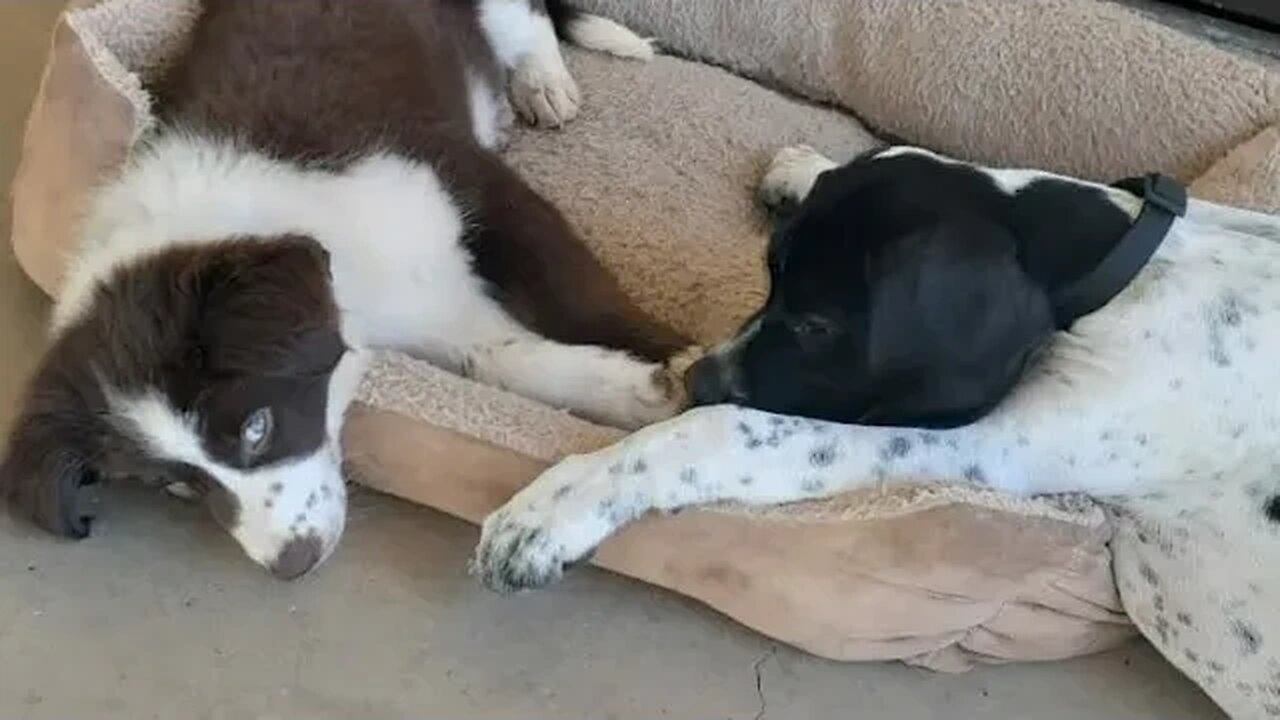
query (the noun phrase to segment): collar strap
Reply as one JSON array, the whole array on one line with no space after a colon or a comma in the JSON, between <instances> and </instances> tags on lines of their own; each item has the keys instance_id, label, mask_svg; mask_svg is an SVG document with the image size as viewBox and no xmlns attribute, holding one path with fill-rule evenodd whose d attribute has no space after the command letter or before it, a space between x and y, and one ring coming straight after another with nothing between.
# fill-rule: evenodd
<instances>
[{"instance_id":1,"label":"collar strap","mask_svg":"<svg viewBox=\"0 0 1280 720\"><path fill-rule=\"evenodd\" d=\"M1058 293L1053 301L1054 313L1060 327L1066 328L1076 319L1099 309L1124 290L1146 265L1166 237L1175 219L1185 215L1187 206L1187 192L1185 187L1175 179L1160 173L1115 182L1113 186L1143 198L1143 207L1129 230L1095 268Z\"/></svg>"}]
</instances>

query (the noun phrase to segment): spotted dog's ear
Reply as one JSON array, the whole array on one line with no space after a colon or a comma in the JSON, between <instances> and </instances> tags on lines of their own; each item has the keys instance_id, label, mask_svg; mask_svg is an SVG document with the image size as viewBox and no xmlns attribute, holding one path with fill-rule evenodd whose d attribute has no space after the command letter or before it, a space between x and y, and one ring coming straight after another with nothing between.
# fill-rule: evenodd
<instances>
[{"instance_id":1,"label":"spotted dog's ear","mask_svg":"<svg viewBox=\"0 0 1280 720\"><path fill-rule=\"evenodd\" d=\"M899 425L945 428L967 424L987 413L1009 393L1037 349L1053 334L1054 320L1046 293L1024 273L1017 257L1017 245L1012 235L1003 228L979 219L961 219L925 228L900 240L880 256L881 267L876 268L868 338L868 364L878 395L868 414L859 420L864 424Z\"/></svg>"},{"instance_id":2,"label":"spotted dog's ear","mask_svg":"<svg viewBox=\"0 0 1280 720\"><path fill-rule=\"evenodd\" d=\"M92 518L83 488L98 483L99 475L93 466L95 439L103 432L98 415L89 411L70 388L61 386L47 366L32 382L22 412L13 425L0 469L0 493L14 510L56 535L78 539L89 535Z\"/></svg>"}]
</instances>

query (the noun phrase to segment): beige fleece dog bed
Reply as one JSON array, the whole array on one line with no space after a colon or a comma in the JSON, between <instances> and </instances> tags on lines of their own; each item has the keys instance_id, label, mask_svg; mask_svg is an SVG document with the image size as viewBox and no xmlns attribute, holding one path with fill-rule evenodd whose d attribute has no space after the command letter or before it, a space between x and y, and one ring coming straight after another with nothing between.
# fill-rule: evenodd
<instances>
[{"instance_id":1,"label":"beige fleece dog bed","mask_svg":"<svg viewBox=\"0 0 1280 720\"><path fill-rule=\"evenodd\" d=\"M1258 67L1093 1L1020 3L997 0L865 2L835 0L585 0L577 4L629 21L674 48L861 114L876 125L946 151L988 161L1036 165L1105 180L1158 168L1192 181L1197 195L1270 210L1280 196L1280 141L1277 79ZM595 563L694 597L762 632L835 659L901 659L939 669L963 669L974 662L1061 658L1109 647L1131 634L1111 573L1110 525L1101 510L1086 501L1016 500L962 487L887 489L754 515L719 508L640 522L601 548ZM667 57L642 65L574 52L570 64L587 97L582 117L562 133L518 132L508 158L565 212L641 303L704 342L728 333L763 295L760 259L767 227L752 193L764 164L778 146L805 141L838 158L872 146L873 138L849 117L792 100L713 67ZM81 0L57 28L42 89L31 115L14 196L13 241L21 264L42 288L55 294L86 193L97 178L118 168L151 122L142 85L173 56L198 12L197 0ZM528 400L472 383L397 354L383 354L373 366L347 429L346 448L356 480L476 522L559 456L599 447L622 435Z\"/></svg>"}]
</instances>

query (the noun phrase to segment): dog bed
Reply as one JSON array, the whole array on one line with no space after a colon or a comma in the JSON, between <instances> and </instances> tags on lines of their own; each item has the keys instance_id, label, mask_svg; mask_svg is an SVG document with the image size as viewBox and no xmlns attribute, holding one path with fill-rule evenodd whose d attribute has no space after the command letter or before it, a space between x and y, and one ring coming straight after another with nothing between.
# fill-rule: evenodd
<instances>
[{"instance_id":1,"label":"dog bed","mask_svg":"<svg viewBox=\"0 0 1280 720\"><path fill-rule=\"evenodd\" d=\"M876 126L941 150L990 162L1035 165L1103 180L1158 169L1191 181L1198 196L1273 210L1280 192L1278 81L1264 69L1092 0L1018 4L989 0L848 3L836 0L586 0L577 4L633 23L684 55L706 59L794 93L853 111ZM723 507L640 522L603 546L594 563L691 596L770 636L833 659L899 659L941 670L965 669L974 663L1061 658L1111 647L1132 633L1112 575L1112 521L1094 503L1074 498L1018 500L960 486L884 489L758 513ZM572 52L569 62L587 97L582 117L561 133L518 131L507 157L570 218L638 301L705 343L724 337L764 294L761 255L768 225L752 197L760 172L776 147L803 141L839 158L873 146L873 136L845 115L792 99L709 65L663 57L645 65ZM142 83L176 54L199 9L196 0L79 0L58 26L39 97L31 115L14 194L13 241L21 264L41 287L53 294L75 233L75 217L91 184L120 165L151 122ZM476 522L558 457L607 445L622 432L586 423L558 410L456 377L398 354L384 352L370 369L344 439L354 479Z\"/></svg>"}]
</instances>

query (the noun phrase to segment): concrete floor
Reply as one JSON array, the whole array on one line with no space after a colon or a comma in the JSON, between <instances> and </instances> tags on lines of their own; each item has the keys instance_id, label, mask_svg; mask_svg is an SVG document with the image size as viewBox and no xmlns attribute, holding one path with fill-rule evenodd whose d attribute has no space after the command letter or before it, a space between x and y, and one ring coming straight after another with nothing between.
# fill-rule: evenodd
<instances>
[{"instance_id":1,"label":"concrete floor","mask_svg":"<svg viewBox=\"0 0 1280 720\"><path fill-rule=\"evenodd\" d=\"M200 511L145 492L116 488L91 540L62 544L0 516L0 718L332 718L410 716L799 718L855 716L863 720L924 718L1174 720L1222 717L1210 702L1142 642L1102 656L1060 663L989 668L958 676L937 675L895 664L844 665L821 661L773 644L682 598L593 570L582 571L554 590L517 598L500 598L483 591L464 574L464 561L477 535L472 527L433 512L367 493L356 496L344 545L320 573L294 585L275 581L249 563ZM57 5L53 0L11 0L0 4L0 179L12 177L22 123ZM0 428L8 427L21 383L41 349L47 302L18 272L7 242L0 245Z\"/></svg>"}]
</instances>

